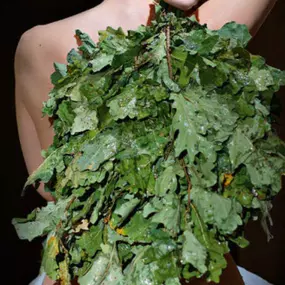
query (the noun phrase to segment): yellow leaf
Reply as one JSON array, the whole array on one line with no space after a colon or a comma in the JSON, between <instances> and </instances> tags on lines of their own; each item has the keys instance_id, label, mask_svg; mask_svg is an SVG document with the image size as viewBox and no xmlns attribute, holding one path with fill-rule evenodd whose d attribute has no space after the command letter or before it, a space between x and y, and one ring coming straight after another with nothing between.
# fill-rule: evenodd
<instances>
[{"instance_id":1,"label":"yellow leaf","mask_svg":"<svg viewBox=\"0 0 285 285\"><path fill-rule=\"evenodd\" d=\"M70 275L68 269L68 263L66 259L65 260L59 263L59 273L60 285L69 285L71 284Z\"/></svg>"},{"instance_id":2,"label":"yellow leaf","mask_svg":"<svg viewBox=\"0 0 285 285\"><path fill-rule=\"evenodd\" d=\"M115 227L112 222L113 221L109 221L109 225L112 230L116 229L115 228Z\"/></svg>"},{"instance_id":3,"label":"yellow leaf","mask_svg":"<svg viewBox=\"0 0 285 285\"><path fill-rule=\"evenodd\" d=\"M59 253L59 241L57 237L53 236L51 236L48 241L47 243L49 250L49 254L51 258L55 258Z\"/></svg>"},{"instance_id":4,"label":"yellow leaf","mask_svg":"<svg viewBox=\"0 0 285 285\"><path fill-rule=\"evenodd\" d=\"M223 183L225 187L229 186L234 178L232 174L224 174L224 182Z\"/></svg>"},{"instance_id":5,"label":"yellow leaf","mask_svg":"<svg viewBox=\"0 0 285 285\"><path fill-rule=\"evenodd\" d=\"M122 235L126 235L125 230L123 228L119 228L115 231L119 234Z\"/></svg>"}]
</instances>

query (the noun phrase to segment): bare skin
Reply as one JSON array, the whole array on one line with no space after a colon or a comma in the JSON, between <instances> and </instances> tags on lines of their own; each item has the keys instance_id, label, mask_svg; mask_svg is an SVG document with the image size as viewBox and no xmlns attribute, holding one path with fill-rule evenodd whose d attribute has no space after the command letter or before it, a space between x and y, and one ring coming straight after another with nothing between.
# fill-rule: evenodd
<instances>
[{"instance_id":1,"label":"bare skin","mask_svg":"<svg viewBox=\"0 0 285 285\"><path fill-rule=\"evenodd\" d=\"M24 33L18 45L15 58L15 72L16 86L15 93L18 130L23 153L28 171L31 173L42 163L41 150L46 148L52 143L53 131L48 118L42 118L41 110L43 101L47 100L48 94L51 89L50 76L54 71L53 62L65 63L67 53L73 48L78 47L74 38L74 30L79 29L89 34L94 41L98 41L98 31L103 30L108 26L121 27L125 30L136 29L139 25L147 23L149 15L149 5L154 1L148 0L105 0L102 4L80 14L43 26L37 26ZM198 8L200 23L207 23L210 29L218 29L227 22L232 21L245 24L249 27L251 33L255 34L274 5L277 0L210 0ZM192 7L196 0L167 0L169 4L186 10ZM47 200L52 200L51 196L43 190L42 184L37 191ZM46 279L43 285L53 285L53 281Z\"/></svg>"}]
</instances>

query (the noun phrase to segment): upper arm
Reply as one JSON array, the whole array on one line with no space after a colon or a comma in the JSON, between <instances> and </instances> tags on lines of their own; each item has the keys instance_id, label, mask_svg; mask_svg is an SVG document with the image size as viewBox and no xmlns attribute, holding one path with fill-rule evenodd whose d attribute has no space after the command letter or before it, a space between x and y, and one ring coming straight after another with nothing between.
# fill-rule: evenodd
<instances>
[{"instance_id":1,"label":"upper arm","mask_svg":"<svg viewBox=\"0 0 285 285\"><path fill-rule=\"evenodd\" d=\"M199 19L202 24L206 23L210 29L218 29L222 27L225 23L229 22L234 21L238 23L247 25L250 30L252 35L256 33L262 24L273 7L277 0L209 0L205 3L198 9Z\"/></svg>"},{"instance_id":2,"label":"upper arm","mask_svg":"<svg viewBox=\"0 0 285 285\"><path fill-rule=\"evenodd\" d=\"M47 99L48 94L51 87L49 80L49 75L51 72L52 64L50 68L43 61L43 55L38 49L38 39L35 39L37 31L32 30L23 35L18 45L15 57L15 95L16 111L18 131L20 141L23 154L28 171L31 174L42 163L41 150L46 148L51 144L53 137L53 131L48 119L42 117L42 102ZM51 196L43 190L42 184L38 190L45 199L51 200Z\"/></svg>"}]
</instances>

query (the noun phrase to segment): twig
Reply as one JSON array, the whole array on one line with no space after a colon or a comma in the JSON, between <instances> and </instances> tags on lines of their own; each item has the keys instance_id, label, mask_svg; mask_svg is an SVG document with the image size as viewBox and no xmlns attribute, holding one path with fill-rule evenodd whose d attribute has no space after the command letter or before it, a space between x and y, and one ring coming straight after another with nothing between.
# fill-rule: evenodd
<instances>
[{"instance_id":1,"label":"twig","mask_svg":"<svg viewBox=\"0 0 285 285\"><path fill-rule=\"evenodd\" d=\"M59 242L64 252L65 256L68 256L69 253L64 244L62 240L60 239L62 238L59 238Z\"/></svg>"},{"instance_id":2,"label":"twig","mask_svg":"<svg viewBox=\"0 0 285 285\"><path fill-rule=\"evenodd\" d=\"M171 56L170 41L171 41L170 36L170 25L168 25L165 30L166 38L166 53L168 68L169 76L173 81L173 73L171 60ZM187 167L185 163L185 159L184 161L183 157L180 161L181 164L183 168L186 178L188 186L187 193L188 191L188 195L187 212L189 213L190 211L191 199L190 195L192 187L192 185L190 177L188 172Z\"/></svg>"},{"instance_id":3,"label":"twig","mask_svg":"<svg viewBox=\"0 0 285 285\"><path fill-rule=\"evenodd\" d=\"M168 68L170 80L171 78L173 81L173 73L172 68L171 57L170 40L170 25L169 25L165 28L166 42L166 53Z\"/></svg>"},{"instance_id":4,"label":"twig","mask_svg":"<svg viewBox=\"0 0 285 285\"><path fill-rule=\"evenodd\" d=\"M74 201L75 201L76 197L77 196L73 196L72 198L67 205L65 209L65 213L68 211Z\"/></svg>"},{"instance_id":5,"label":"twig","mask_svg":"<svg viewBox=\"0 0 285 285\"><path fill-rule=\"evenodd\" d=\"M109 220L110 221L112 214L112 210L118 198L119 198L124 194L122 193L118 194L120 195L115 196L110 207L107 212L107 216L104 219L104 223L107 224L108 224Z\"/></svg>"},{"instance_id":6,"label":"twig","mask_svg":"<svg viewBox=\"0 0 285 285\"><path fill-rule=\"evenodd\" d=\"M74 201L75 201L76 197L77 196L73 196L72 198L68 203L64 211L64 212L66 215L68 211ZM56 226L56 230L57 232L62 225L63 221L63 220L64 219L60 219L60 220Z\"/></svg>"}]
</instances>

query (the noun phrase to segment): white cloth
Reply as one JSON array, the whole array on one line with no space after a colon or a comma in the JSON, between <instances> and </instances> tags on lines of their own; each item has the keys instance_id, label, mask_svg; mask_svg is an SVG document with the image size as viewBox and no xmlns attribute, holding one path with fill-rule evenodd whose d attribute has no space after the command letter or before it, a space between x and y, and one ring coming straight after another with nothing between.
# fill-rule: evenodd
<instances>
[{"instance_id":1,"label":"white cloth","mask_svg":"<svg viewBox=\"0 0 285 285\"><path fill-rule=\"evenodd\" d=\"M242 277L245 284L246 285L273 285L260 277L252 273L241 267L238 267L240 273Z\"/></svg>"},{"instance_id":2,"label":"white cloth","mask_svg":"<svg viewBox=\"0 0 285 285\"><path fill-rule=\"evenodd\" d=\"M45 277L45 274L43 273L40 275L29 284L30 285L42 285Z\"/></svg>"},{"instance_id":3,"label":"white cloth","mask_svg":"<svg viewBox=\"0 0 285 285\"><path fill-rule=\"evenodd\" d=\"M252 273L241 267L238 267L240 273L242 277L245 284L246 285L273 285L260 277ZM42 274L38 277L33 281L28 285L42 285L45 277L45 274Z\"/></svg>"}]
</instances>

